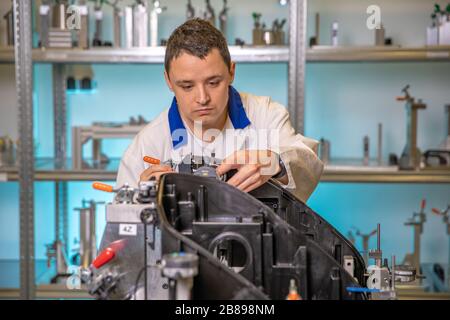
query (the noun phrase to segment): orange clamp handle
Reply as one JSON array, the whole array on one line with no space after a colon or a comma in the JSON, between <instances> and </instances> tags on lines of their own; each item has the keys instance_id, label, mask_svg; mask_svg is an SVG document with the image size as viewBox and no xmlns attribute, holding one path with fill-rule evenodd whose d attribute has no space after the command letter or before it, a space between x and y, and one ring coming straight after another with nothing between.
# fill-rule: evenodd
<instances>
[{"instance_id":1,"label":"orange clamp handle","mask_svg":"<svg viewBox=\"0 0 450 320\"><path fill-rule=\"evenodd\" d=\"M299 292L294 291L293 292L289 292L288 296L287 296L286 300L302 300L301 296L297 293Z\"/></svg>"},{"instance_id":2,"label":"orange clamp handle","mask_svg":"<svg viewBox=\"0 0 450 320\"><path fill-rule=\"evenodd\" d=\"M106 192L113 192L113 187L107 184L106 184L99 182L94 182L92 186L94 189Z\"/></svg>"},{"instance_id":3,"label":"orange clamp handle","mask_svg":"<svg viewBox=\"0 0 450 320\"><path fill-rule=\"evenodd\" d=\"M143 161L147 162L147 163L155 165L159 165L160 164L160 160L149 156L144 156L143 159Z\"/></svg>"},{"instance_id":4,"label":"orange clamp handle","mask_svg":"<svg viewBox=\"0 0 450 320\"><path fill-rule=\"evenodd\" d=\"M441 211L440 210L436 208L432 208L432 210L431 208L432 212L438 215L442 214L441 213Z\"/></svg>"}]
</instances>

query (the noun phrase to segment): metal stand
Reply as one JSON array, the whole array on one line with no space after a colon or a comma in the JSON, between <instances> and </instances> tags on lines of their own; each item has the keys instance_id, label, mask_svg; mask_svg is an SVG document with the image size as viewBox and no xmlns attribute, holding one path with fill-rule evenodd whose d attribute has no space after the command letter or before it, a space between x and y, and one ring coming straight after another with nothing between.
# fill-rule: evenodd
<instances>
[{"instance_id":1,"label":"metal stand","mask_svg":"<svg viewBox=\"0 0 450 320\"><path fill-rule=\"evenodd\" d=\"M368 265L369 253L369 240L373 235L377 234L377 229L375 229L371 232L367 234L362 234L358 228L357 230L354 226L354 229L356 229L356 235L361 237L362 238L363 246L363 258L366 265L367 266Z\"/></svg>"},{"instance_id":2,"label":"metal stand","mask_svg":"<svg viewBox=\"0 0 450 320\"><path fill-rule=\"evenodd\" d=\"M407 103L405 105L407 113L407 125L406 144L401 156L399 163L400 169L413 170L419 168L421 159L421 153L417 146L417 133L418 111L420 109L426 109L426 104L422 103L422 101L420 98L416 103L414 98L410 96L408 91L410 86L408 85L401 91L406 95L402 97L397 97L397 101L404 101Z\"/></svg>"},{"instance_id":3,"label":"metal stand","mask_svg":"<svg viewBox=\"0 0 450 320\"><path fill-rule=\"evenodd\" d=\"M421 245L420 238L423 231L423 225L426 220L426 216L424 212L425 207L426 203L425 200L422 200L421 207L421 211L418 213L413 213L413 216L404 224L407 226L412 226L414 231L414 249L413 253L406 254L403 264L413 266L416 270L417 275L420 275L420 249ZM421 281L419 277L419 284Z\"/></svg>"},{"instance_id":4,"label":"metal stand","mask_svg":"<svg viewBox=\"0 0 450 320\"><path fill-rule=\"evenodd\" d=\"M80 239L80 244L79 253L80 261L79 265L83 268L88 268L95 259L97 255L96 234L96 205L105 202L96 202L93 200L87 201L83 199L81 208L75 208L75 210L79 211L80 217L80 227L79 225L80 233L79 235Z\"/></svg>"}]
</instances>

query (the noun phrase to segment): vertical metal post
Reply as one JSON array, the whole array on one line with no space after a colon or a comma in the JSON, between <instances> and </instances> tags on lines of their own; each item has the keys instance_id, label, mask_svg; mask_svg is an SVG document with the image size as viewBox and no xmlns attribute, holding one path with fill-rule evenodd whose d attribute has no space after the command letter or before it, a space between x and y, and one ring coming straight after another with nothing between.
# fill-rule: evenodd
<instances>
[{"instance_id":1,"label":"vertical metal post","mask_svg":"<svg viewBox=\"0 0 450 320\"><path fill-rule=\"evenodd\" d=\"M305 77L306 35L307 4L307 0L291 0L289 3L289 31L290 35L289 50L289 70L288 101L288 108L293 126L297 132L303 134L304 132L304 107L305 89L304 85Z\"/></svg>"},{"instance_id":2,"label":"vertical metal post","mask_svg":"<svg viewBox=\"0 0 450 320\"><path fill-rule=\"evenodd\" d=\"M55 184L55 241L61 241L63 249L67 255L69 254L68 249L68 205L67 201L68 195L67 187L67 182L56 181Z\"/></svg>"},{"instance_id":3,"label":"vertical metal post","mask_svg":"<svg viewBox=\"0 0 450 320\"><path fill-rule=\"evenodd\" d=\"M65 66L62 64L53 64L53 91L54 113L54 147L55 169L62 169L66 168L67 154L67 133L66 88L66 79ZM66 182L57 181L55 184L55 241L61 240L66 255L68 255L68 222L67 191L68 187Z\"/></svg>"},{"instance_id":4,"label":"vertical metal post","mask_svg":"<svg viewBox=\"0 0 450 320\"><path fill-rule=\"evenodd\" d=\"M54 148L55 165L56 169L65 168L67 159L66 152L66 147L67 143L66 140L67 135L66 122L67 117L66 106L66 90L65 67L61 64L53 64L53 91L54 113L54 141L55 145Z\"/></svg>"},{"instance_id":5,"label":"vertical metal post","mask_svg":"<svg viewBox=\"0 0 450 320\"><path fill-rule=\"evenodd\" d=\"M35 299L34 238L34 156L33 133L33 106L32 101L33 81L31 22L32 24L31 11L32 2L28 0L14 0L13 4L14 8L15 59L16 85L19 114L18 125L19 123L19 138L20 142L18 155L19 159L20 214L20 299Z\"/></svg>"}]
</instances>

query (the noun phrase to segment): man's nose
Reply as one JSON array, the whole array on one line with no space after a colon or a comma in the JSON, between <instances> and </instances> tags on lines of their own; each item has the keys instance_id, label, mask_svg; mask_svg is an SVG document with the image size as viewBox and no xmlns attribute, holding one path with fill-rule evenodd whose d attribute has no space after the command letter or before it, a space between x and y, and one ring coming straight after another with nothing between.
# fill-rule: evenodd
<instances>
[{"instance_id":1,"label":"man's nose","mask_svg":"<svg viewBox=\"0 0 450 320\"><path fill-rule=\"evenodd\" d=\"M197 103L201 105L205 105L209 103L210 99L209 94L205 87L203 86L199 86L197 93Z\"/></svg>"}]
</instances>

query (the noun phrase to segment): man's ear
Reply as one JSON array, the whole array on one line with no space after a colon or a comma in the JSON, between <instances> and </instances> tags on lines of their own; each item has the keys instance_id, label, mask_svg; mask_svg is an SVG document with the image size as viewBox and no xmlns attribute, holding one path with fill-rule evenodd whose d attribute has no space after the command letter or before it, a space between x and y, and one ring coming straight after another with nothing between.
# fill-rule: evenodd
<instances>
[{"instance_id":1,"label":"man's ear","mask_svg":"<svg viewBox=\"0 0 450 320\"><path fill-rule=\"evenodd\" d=\"M236 66L235 62L231 61L230 68L230 77L231 75L230 86L233 83L235 75L235 66Z\"/></svg>"},{"instance_id":2,"label":"man's ear","mask_svg":"<svg viewBox=\"0 0 450 320\"><path fill-rule=\"evenodd\" d=\"M172 85L168 74L167 71L164 71L164 77L167 84L171 92L172 91L173 93L173 87Z\"/></svg>"}]
</instances>

